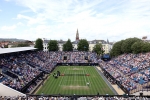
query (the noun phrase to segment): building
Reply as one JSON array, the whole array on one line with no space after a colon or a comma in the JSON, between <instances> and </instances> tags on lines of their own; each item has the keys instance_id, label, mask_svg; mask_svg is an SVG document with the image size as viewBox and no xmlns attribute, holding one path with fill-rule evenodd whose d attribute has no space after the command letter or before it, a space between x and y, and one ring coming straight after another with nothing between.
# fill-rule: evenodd
<instances>
[{"instance_id":1,"label":"building","mask_svg":"<svg viewBox=\"0 0 150 100\"><path fill-rule=\"evenodd\" d=\"M73 48L73 50L77 50L79 39L80 41L79 37L79 33L77 28L76 37L75 41L72 42Z\"/></svg>"},{"instance_id":2,"label":"building","mask_svg":"<svg viewBox=\"0 0 150 100\"><path fill-rule=\"evenodd\" d=\"M68 41L59 40L58 43L59 51L63 51L63 44L64 44Z\"/></svg>"},{"instance_id":3,"label":"building","mask_svg":"<svg viewBox=\"0 0 150 100\"><path fill-rule=\"evenodd\" d=\"M96 40L88 41L89 45L89 51L92 51L94 47L97 43L101 43L103 47L103 50L106 52L104 53L109 53L112 47L112 44L110 44L108 38L107 41L103 40L98 40L94 39ZM76 40L72 42L72 43L75 51L77 48L77 46L80 39L79 38L79 33L77 28L76 36Z\"/></svg>"},{"instance_id":4,"label":"building","mask_svg":"<svg viewBox=\"0 0 150 100\"><path fill-rule=\"evenodd\" d=\"M149 41L148 36L144 36L140 39L143 40L145 42L146 42L150 43L150 39Z\"/></svg>"},{"instance_id":5,"label":"building","mask_svg":"<svg viewBox=\"0 0 150 100\"><path fill-rule=\"evenodd\" d=\"M47 39L43 38L43 51L48 51L48 42L51 40L45 40Z\"/></svg>"},{"instance_id":6,"label":"building","mask_svg":"<svg viewBox=\"0 0 150 100\"><path fill-rule=\"evenodd\" d=\"M0 48L4 48L7 47L10 42L11 41L0 41Z\"/></svg>"},{"instance_id":7,"label":"building","mask_svg":"<svg viewBox=\"0 0 150 100\"><path fill-rule=\"evenodd\" d=\"M89 43L89 51L92 51L95 45L99 43L102 44L102 47L105 52L105 53L109 53L111 48L110 47L109 41L106 42L105 40L94 40L92 41L88 41Z\"/></svg>"},{"instance_id":8,"label":"building","mask_svg":"<svg viewBox=\"0 0 150 100\"><path fill-rule=\"evenodd\" d=\"M96 40L88 41L89 45L89 51L92 51L94 46L98 43L101 43L103 47L103 50L106 52L104 53L109 53L112 47L112 43L109 43L109 42L108 38L107 41L103 40L98 40L94 39ZM78 29L77 29L75 41L72 42L73 48L75 50L77 50L78 43L80 39L79 38L79 34ZM43 39L43 51L48 51L48 43L50 40ZM58 39L58 43L59 51L63 51L63 44L67 43L65 42L67 41L59 40Z\"/></svg>"}]
</instances>

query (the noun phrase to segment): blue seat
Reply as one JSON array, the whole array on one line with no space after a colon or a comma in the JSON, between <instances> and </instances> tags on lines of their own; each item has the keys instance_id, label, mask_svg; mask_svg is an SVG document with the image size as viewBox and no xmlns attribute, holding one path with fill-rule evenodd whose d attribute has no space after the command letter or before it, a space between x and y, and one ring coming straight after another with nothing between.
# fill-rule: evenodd
<instances>
[{"instance_id":1,"label":"blue seat","mask_svg":"<svg viewBox=\"0 0 150 100\"><path fill-rule=\"evenodd\" d=\"M140 79L139 84L144 84L145 83L144 80Z\"/></svg>"},{"instance_id":2,"label":"blue seat","mask_svg":"<svg viewBox=\"0 0 150 100\"><path fill-rule=\"evenodd\" d=\"M136 76L135 78L133 78L134 81L138 81L137 80Z\"/></svg>"},{"instance_id":3,"label":"blue seat","mask_svg":"<svg viewBox=\"0 0 150 100\"><path fill-rule=\"evenodd\" d=\"M133 71L133 72L138 70L137 66L136 68L132 68L131 71Z\"/></svg>"}]
</instances>

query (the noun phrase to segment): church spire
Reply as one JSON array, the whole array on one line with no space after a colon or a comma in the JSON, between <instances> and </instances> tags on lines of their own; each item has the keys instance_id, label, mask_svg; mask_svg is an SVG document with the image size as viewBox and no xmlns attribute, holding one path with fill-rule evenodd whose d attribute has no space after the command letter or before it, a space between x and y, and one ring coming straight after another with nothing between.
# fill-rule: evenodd
<instances>
[{"instance_id":1,"label":"church spire","mask_svg":"<svg viewBox=\"0 0 150 100\"><path fill-rule=\"evenodd\" d=\"M109 40L107 38L107 42L109 45Z\"/></svg>"},{"instance_id":2,"label":"church spire","mask_svg":"<svg viewBox=\"0 0 150 100\"><path fill-rule=\"evenodd\" d=\"M76 41L80 40L79 39L79 35L78 30L77 28L76 37Z\"/></svg>"}]
</instances>

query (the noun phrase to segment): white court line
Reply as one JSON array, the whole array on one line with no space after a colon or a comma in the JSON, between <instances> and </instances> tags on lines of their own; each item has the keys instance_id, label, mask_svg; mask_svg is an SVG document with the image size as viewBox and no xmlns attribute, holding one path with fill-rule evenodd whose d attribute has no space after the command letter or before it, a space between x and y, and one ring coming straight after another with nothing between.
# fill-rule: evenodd
<instances>
[{"instance_id":1,"label":"white court line","mask_svg":"<svg viewBox=\"0 0 150 100\"><path fill-rule=\"evenodd\" d=\"M74 81L74 85L76 80L76 74L75 76L76 72L75 72L74 77L75 75Z\"/></svg>"},{"instance_id":2,"label":"white court line","mask_svg":"<svg viewBox=\"0 0 150 100\"><path fill-rule=\"evenodd\" d=\"M78 76L77 78L76 74L87 74L84 72L87 70L83 70L79 72L75 72L74 76L74 80L69 80L69 76L62 76L66 78L62 78L60 82L59 86L65 86L66 84L66 82L70 82L71 86L72 85L76 83L81 82L81 81L85 82L85 86L88 81L90 84L89 77L88 80L87 80L85 75L84 76L84 80L77 80ZM69 70L65 69L64 74L67 72L68 74L72 74L71 73ZM88 76L87 75L87 77L88 77ZM72 83L73 83L73 84L72 84Z\"/></svg>"},{"instance_id":3,"label":"white court line","mask_svg":"<svg viewBox=\"0 0 150 100\"><path fill-rule=\"evenodd\" d=\"M74 76L74 80L73 82L75 85L76 78L76 74L75 76L76 72L75 72ZM75 68L76 68L76 67L75 66Z\"/></svg>"},{"instance_id":4,"label":"white court line","mask_svg":"<svg viewBox=\"0 0 150 100\"><path fill-rule=\"evenodd\" d=\"M91 86L91 84L89 78L89 76L87 76L88 82L88 84L89 82ZM85 71L87 74L86 68Z\"/></svg>"},{"instance_id":5,"label":"white court line","mask_svg":"<svg viewBox=\"0 0 150 100\"><path fill-rule=\"evenodd\" d=\"M65 76L61 76L63 77L60 82L59 85L60 87L62 82L62 81L64 77ZM65 68L64 74L65 74L66 70Z\"/></svg>"},{"instance_id":6,"label":"white court line","mask_svg":"<svg viewBox=\"0 0 150 100\"><path fill-rule=\"evenodd\" d=\"M82 81L84 80L66 80L69 81ZM86 81L84 81L84 82L85 82Z\"/></svg>"},{"instance_id":7,"label":"white court line","mask_svg":"<svg viewBox=\"0 0 150 100\"><path fill-rule=\"evenodd\" d=\"M64 79L65 83L64 85L66 85L66 83L68 80L69 76L66 76L65 81ZM68 69L67 72L68 74ZM70 75L70 70L69 73Z\"/></svg>"},{"instance_id":8,"label":"white court line","mask_svg":"<svg viewBox=\"0 0 150 100\"><path fill-rule=\"evenodd\" d=\"M84 76L85 81L85 85L87 82L85 76L85 75ZM83 71L82 70L83 74L86 74L84 72L84 70Z\"/></svg>"}]
</instances>

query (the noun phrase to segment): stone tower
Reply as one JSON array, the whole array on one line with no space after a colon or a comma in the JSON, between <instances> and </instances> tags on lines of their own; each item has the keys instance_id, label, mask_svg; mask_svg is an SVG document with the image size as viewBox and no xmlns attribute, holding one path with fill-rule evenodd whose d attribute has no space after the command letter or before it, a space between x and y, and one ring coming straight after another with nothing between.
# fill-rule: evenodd
<instances>
[{"instance_id":1,"label":"stone tower","mask_svg":"<svg viewBox=\"0 0 150 100\"><path fill-rule=\"evenodd\" d=\"M79 35L78 30L77 28L76 37L76 41L79 41Z\"/></svg>"}]
</instances>

